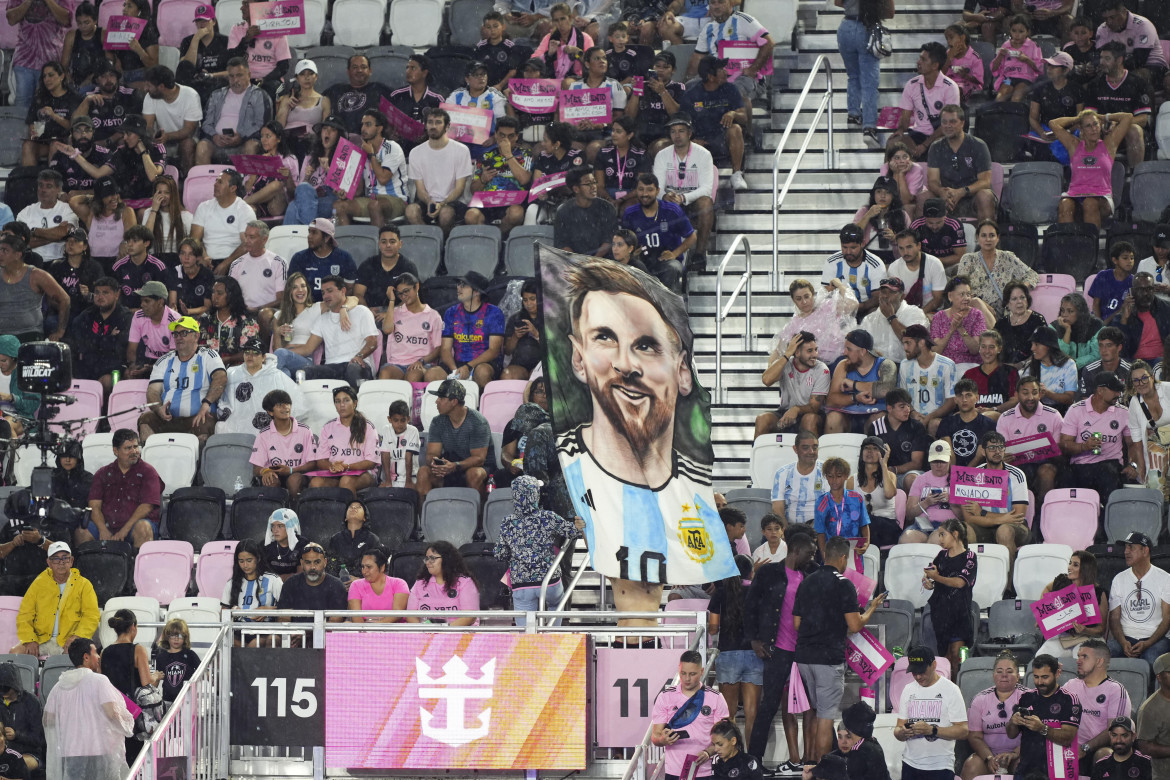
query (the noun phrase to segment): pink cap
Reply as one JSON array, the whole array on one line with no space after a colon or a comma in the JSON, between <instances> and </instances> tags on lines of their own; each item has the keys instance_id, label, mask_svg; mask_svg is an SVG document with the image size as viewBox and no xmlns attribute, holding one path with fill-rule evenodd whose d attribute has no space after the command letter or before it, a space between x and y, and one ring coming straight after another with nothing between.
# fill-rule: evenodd
<instances>
[{"instance_id":1,"label":"pink cap","mask_svg":"<svg viewBox=\"0 0 1170 780\"><path fill-rule=\"evenodd\" d=\"M335 235L335 226L332 220L325 218L316 218L307 227L316 229L332 237Z\"/></svg>"},{"instance_id":2,"label":"pink cap","mask_svg":"<svg viewBox=\"0 0 1170 780\"><path fill-rule=\"evenodd\" d=\"M203 20L212 20L216 19L214 7L210 4L202 4L196 7L194 17L194 21Z\"/></svg>"},{"instance_id":3,"label":"pink cap","mask_svg":"<svg viewBox=\"0 0 1170 780\"><path fill-rule=\"evenodd\" d=\"M1053 56L1044 60L1045 63L1057 67L1063 67L1070 70L1074 67L1074 61L1070 54L1064 51L1060 51Z\"/></svg>"}]
</instances>

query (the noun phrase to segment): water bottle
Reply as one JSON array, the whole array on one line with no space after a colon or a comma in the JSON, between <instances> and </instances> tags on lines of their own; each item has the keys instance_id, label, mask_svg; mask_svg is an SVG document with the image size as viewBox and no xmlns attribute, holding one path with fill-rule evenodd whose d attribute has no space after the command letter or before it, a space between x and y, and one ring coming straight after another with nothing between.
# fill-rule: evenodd
<instances>
[{"instance_id":1,"label":"water bottle","mask_svg":"<svg viewBox=\"0 0 1170 780\"><path fill-rule=\"evenodd\" d=\"M347 566L343 564L340 568L338 576L340 580L344 583L351 579Z\"/></svg>"},{"instance_id":2,"label":"water bottle","mask_svg":"<svg viewBox=\"0 0 1170 780\"><path fill-rule=\"evenodd\" d=\"M494 491L495 487L495 483L494 474L489 474L487 481L486 488L486 492L490 495Z\"/></svg>"},{"instance_id":3,"label":"water bottle","mask_svg":"<svg viewBox=\"0 0 1170 780\"><path fill-rule=\"evenodd\" d=\"M306 373L303 369L296 371L296 380L297 384L303 384L306 378Z\"/></svg>"},{"instance_id":4,"label":"water bottle","mask_svg":"<svg viewBox=\"0 0 1170 780\"><path fill-rule=\"evenodd\" d=\"M968 659L970 652L969 648L965 646L960 648L959 656L960 654L960 664L965 663Z\"/></svg>"},{"instance_id":5,"label":"water bottle","mask_svg":"<svg viewBox=\"0 0 1170 780\"><path fill-rule=\"evenodd\" d=\"M237 474L234 481L233 486L233 493L237 493L244 488L244 484L243 480L241 476Z\"/></svg>"},{"instance_id":6,"label":"water bottle","mask_svg":"<svg viewBox=\"0 0 1170 780\"><path fill-rule=\"evenodd\" d=\"M903 647L899 645L895 645L890 650L892 655L897 659L903 657L905 654Z\"/></svg>"}]
</instances>

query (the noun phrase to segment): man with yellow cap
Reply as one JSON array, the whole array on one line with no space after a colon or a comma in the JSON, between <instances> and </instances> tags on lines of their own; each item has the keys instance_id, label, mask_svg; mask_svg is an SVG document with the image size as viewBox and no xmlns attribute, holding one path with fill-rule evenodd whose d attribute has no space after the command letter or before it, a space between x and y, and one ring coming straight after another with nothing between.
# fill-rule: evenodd
<instances>
[{"instance_id":1,"label":"man with yellow cap","mask_svg":"<svg viewBox=\"0 0 1170 780\"><path fill-rule=\"evenodd\" d=\"M216 420L216 407L226 387L227 375L224 363L215 350L198 346L199 324L193 317L184 316L168 325L174 337L175 349L158 358L150 375L146 399L153 407L139 416L138 424L140 436L144 442L153 432L183 432L196 434L202 444L213 431Z\"/></svg>"}]
</instances>

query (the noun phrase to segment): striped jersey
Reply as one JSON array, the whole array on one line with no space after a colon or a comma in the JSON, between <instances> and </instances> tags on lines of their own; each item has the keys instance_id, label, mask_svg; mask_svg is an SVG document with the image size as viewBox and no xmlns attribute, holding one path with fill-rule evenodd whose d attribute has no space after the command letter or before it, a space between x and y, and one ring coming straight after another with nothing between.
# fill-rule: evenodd
<instances>
[{"instance_id":1,"label":"striped jersey","mask_svg":"<svg viewBox=\"0 0 1170 780\"><path fill-rule=\"evenodd\" d=\"M1011 464L1005 463L998 469L1008 471L1010 491L1008 506L1004 508L982 507L989 513L1009 513L1012 509L1012 505L1020 503L1028 504L1028 488L1026 476L1022 470ZM989 469L993 468L985 462L976 467L982 469Z\"/></svg>"},{"instance_id":2,"label":"striped jersey","mask_svg":"<svg viewBox=\"0 0 1170 780\"><path fill-rule=\"evenodd\" d=\"M808 524L814 521L817 501L828 492L828 484L822 473L822 463L818 460L813 470L807 475L800 474L795 463L788 464L777 470L774 480L771 501L785 501L785 513L789 524L800 523Z\"/></svg>"},{"instance_id":3,"label":"striped jersey","mask_svg":"<svg viewBox=\"0 0 1170 780\"><path fill-rule=\"evenodd\" d=\"M605 471L588 450L581 435L585 424L557 436L558 457L576 513L586 521L585 534L594 567L602 575L654 584L702 584L736 575L732 552L714 504L710 468L675 452L670 480L657 489L627 482Z\"/></svg>"},{"instance_id":4,"label":"striped jersey","mask_svg":"<svg viewBox=\"0 0 1170 780\"><path fill-rule=\"evenodd\" d=\"M764 36L768 35L768 30L753 17L743 12L734 12L722 23L711 20L700 30L695 49L696 53L717 55L720 41L762 41ZM769 59L758 73L760 78L772 72L772 64Z\"/></svg>"},{"instance_id":5,"label":"striped jersey","mask_svg":"<svg viewBox=\"0 0 1170 780\"><path fill-rule=\"evenodd\" d=\"M506 114L507 98L497 89L489 86L477 97L473 97L466 87L455 90L447 98L445 102L460 106L464 106L490 110L494 116L491 131L494 132L495 126L495 121Z\"/></svg>"},{"instance_id":6,"label":"striped jersey","mask_svg":"<svg viewBox=\"0 0 1170 780\"><path fill-rule=\"evenodd\" d=\"M860 304L868 301L876 291L880 281L886 273L886 266L880 258L866 250L861 264L856 268L851 268L841 252L834 253L825 263L821 283L828 286L835 277L841 279L851 287Z\"/></svg>"},{"instance_id":7,"label":"striped jersey","mask_svg":"<svg viewBox=\"0 0 1170 780\"><path fill-rule=\"evenodd\" d=\"M957 367L953 360L935 353L933 361L929 367L923 369L916 359L907 358L900 363L898 385L910 393L912 409L923 415L927 415L941 407L947 399L953 397L957 373Z\"/></svg>"},{"instance_id":8,"label":"striped jersey","mask_svg":"<svg viewBox=\"0 0 1170 780\"><path fill-rule=\"evenodd\" d=\"M205 347L199 347L188 361L180 360L176 351L168 352L157 360L151 372L150 383L161 382L163 386L162 400L169 408L170 414L175 417L191 417L197 414L211 384L211 375L216 371L226 371L224 364L216 351Z\"/></svg>"}]
</instances>

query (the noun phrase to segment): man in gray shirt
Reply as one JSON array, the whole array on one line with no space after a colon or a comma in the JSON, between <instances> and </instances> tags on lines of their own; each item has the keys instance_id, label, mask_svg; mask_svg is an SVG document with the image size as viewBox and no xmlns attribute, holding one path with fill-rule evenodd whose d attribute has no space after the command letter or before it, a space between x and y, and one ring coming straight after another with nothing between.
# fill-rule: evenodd
<instances>
[{"instance_id":1,"label":"man in gray shirt","mask_svg":"<svg viewBox=\"0 0 1170 780\"><path fill-rule=\"evenodd\" d=\"M588 165L582 165L567 172L565 184L574 194L574 199L566 202L557 209L554 222L554 245L567 251L594 256L605 257L610 254L611 240L618 223L616 208L608 201L598 198L597 183L593 168Z\"/></svg>"},{"instance_id":2,"label":"man in gray shirt","mask_svg":"<svg viewBox=\"0 0 1170 780\"><path fill-rule=\"evenodd\" d=\"M433 487L472 487L486 496L485 491L489 472L494 466L490 425L483 415L465 405L466 389L460 380L446 379L431 394L436 396L436 404L439 414L432 419L429 427L424 464L419 471L417 482L419 497L424 498Z\"/></svg>"},{"instance_id":3,"label":"man in gray shirt","mask_svg":"<svg viewBox=\"0 0 1170 780\"><path fill-rule=\"evenodd\" d=\"M942 137L930 145L927 155L928 169L927 187L918 196L920 209L928 198L935 197L945 200L948 216L958 219L994 219L998 201L991 188L992 180L991 158L986 142L963 131L964 110L960 106L951 104L942 107L940 125Z\"/></svg>"}]
</instances>

